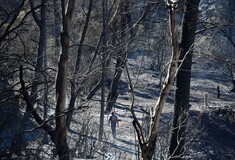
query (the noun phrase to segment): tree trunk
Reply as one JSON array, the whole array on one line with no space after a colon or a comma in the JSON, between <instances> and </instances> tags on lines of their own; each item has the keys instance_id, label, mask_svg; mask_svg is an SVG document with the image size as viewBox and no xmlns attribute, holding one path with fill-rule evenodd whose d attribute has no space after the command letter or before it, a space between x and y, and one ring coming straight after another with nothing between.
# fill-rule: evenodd
<instances>
[{"instance_id":1,"label":"tree trunk","mask_svg":"<svg viewBox=\"0 0 235 160\"><path fill-rule=\"evenodd\" d=\"M185 141L187 122L187 116L189 108L190 83L191 74L192 56L192 50L195 37L195 33L197 21L198 7L200 0L185 0L185 7L186 5L184 16L182 33L181 48L180 59L183 63L179 64L180 67L178 73L176 77L175 103L174 110L174 115L170 145L169 152L169 158L173 160L174 159L184 159L185 149Z\"/></svg>"},{"instance_id":2,"label":"tree trunk","mask_svg":"<svg viewBox=\"0 0 235 160\"><path fill-rule=\"evenodd\" d=\"M81 56L82 52L82 48L84 43L87 31L88 28L91 15L92 8L93 2L93 0L90 0L89 7L87 15L85 24L83 30L82 36L80 41L77 55L76 64L74 70L74 75L78 74L80 66ZM76 91L76 78L75 80L73 79L71 83L71 97L68 109L67 120L66 118L67 127L68 129L72 120L72 117L75 104L77 97L78 91Z\"/></svg>"},{"instance_id":3,"label":"tree trunk","mask_svg":"<svg viewBox=\"0 0 235 160\"><path fill-rule=\"evenodd\" d=\"M117 89L118 91L118 83L120 79L122 72L124 68L124 62L125 64L124 60L125 61L122 57L124 56L120 57L118 57L116 63L116 67L114 76L112 82L111 86L111 90L108 95L107 102L108 102L106 108L106 112L110 112L115 104L116 100L118 96ZM123 51L123 52L127 53L124 51ZM121 53L122 55L124 54L122 53Z\"/></svg>"},{"instance_id":4,"label":"tree trunk","mask_svg":"<svg viewBox=\"0 0 235 160\"><path fill-rule=\"evenodd\" d=\"M99 133L99 137L98 137L101 142L103 135L104 116L105 98L105 88L106 70L106 58L107 36L107 0L102 0L102 4L103 24L103 32L102 43L103 45L101 58L102 60L102 67L101 84L101 103L100 118Z\"/></svg>"},{"instance_id":5,"label":"tree trunk","mask_svg":"<svg viewBox=\"0 0 235 160\"><path fill-rule=\"evenodd\" d=\"M141 147L142 156L143 160L152 160L156 146L157 134L161 114L167 98L170 92L172 86L174 82L175 75L176 75L178 67L179 53L180 53L179 49L179 45L177 37L176 22L176 11L177 3L175 3L169 6L170 15L169 13L170 25L170 26L172 45L172 55L168 68L167 76L164 83L160 93L160 95L156 104L152 118L152 122L150 130L150 134L148 138L144 137L142 128L141 127L134 113L133 106L131 109L132 114L134 119L133 124L135 129L137 133L138 140Z\"/></svg>"},{"instance_id":6,"label":"tree trunk","mask_svg":"<svg viewBox=\"0 0 235 160\"><path fill-rule=\"evenodd\" d=\"M42 119L35 109L34 110L33 104L26 88L25 83L23 79L23 68L24 67L20 66L20 73L19 75L21 87L21 92L25 100L26 104L27 110L30 110L27 112L30 112L35 120L38 124L44 131L50 135L52 142L55 143L55 130Z\"/></svg>"},{"instance_id":7,"label":"tree trunk","mask_svg":"<svg viewBox=\"0 0 235 160\"><path fill-rule=\"evenodd\" d=\"M121 24L121 32L120 37L114 37L115 40L114 43L119 39L121 39L121 41L119 40L117 43L121 46L123 46L121 50L119 52L117 56L115 71L113 79L111 85L111 90L108 95L107 101L106 112L110 112L115 104L116 100L118 96L117 89L118 91L118 83L122 74L126 61L127 57L126 45L120 44L126 42L125 39L127 36L126 27L127 29L127 20L128 16L127 16L129 5L129 0L124 0L120 2L122 4L120 4ZM117 27L115 26L114 26L115 28Z\"/></svg>"},{"instance_id":8,"label":"tree trunk","mask_svg":"<svg viewBox=\"0 0 235 160\"><path fill-rule=\"evenodd\" d=\"M68 59L70 43L70 30L72 18L72 16L75 4L75 0L70 0L68 1L68 5L66 5L65 1L61 0L62 12L62 17L63 29L61 33L61 41L62 51L59 58L57 75L56 80L56 147L58 155L60 160L69 160L69 153L66 134L66 124L65 109L67 84L68 66Z\"/></svg>"},{"instance_id":9,"label":"tree trunk","mask_svg":"<svg viewBox=\"0 0 235 160\"><path fill-rule=\"evenodd\" d=\"M148 142L146 146L146 144L142 145L141 144L142 159L145 160L152 160L153 156L155 151L156 145L157 136L155 136L153 140Z\"/></svg>"},{"instance_id":10,"label":"tree trunk","mask_svg":"<svg viewBox=\"0 0 235 160\"><path fill-rule=\"evenodd\" d=\"M34 8L34 3L32 0L30 1L30 5L32 12L32 13L34 20L39 28L40 31L39 36L39 43L36 63L35 72L30 95L31 99L31 102L33 106L36 102L37 97L38 93L37 94L40 81L42 81L42 79L40 75L44 68L44 63L47 50L47 36L46 17L47 16L46 9L46 0L43 0L41 1L40 16L36 14L35 7ZM27 126L32 111L31 111L30 107L26 107L26 110L23 116L22 121L22 130L25 130ZM46 109L44 105L44 107L45 111ZM24 134L21 135L24 136Z\"/></svg>"},{"instance_id":11,"label":"tree trunk","mask_svg":"<svg viewBox=\"0 0 235 160\"><path fill-rule=\"evenodd\" d=\"M55 51L55 55L58 55L61 45L60 43L60 39L61 25L61 14L60 16L61 11L60 4L60 0L53 0L53 4L54 10L53 8L54 14L54 35Z\"/></svg>"},{"instance_id":12,"label":"tree trunk","mask_svg":"<svg viewBox=\"0 0 235 160\"><path fill-rule=\"evenodd\" d=\"M32 88L30 96L32 97L32 101L35 103L37 96L37 94L39 83L41 80L40 71L41 73L44 67L44 60L46 55L47 49L47 36L46 17L47 16L46 9L46 0L42 0L41 5L41 9L40 16L37 15L34 6L34 2L31 0L30 3L33 16L34 19L40 30L39 41L38 53L37 58L35 72L36 70L32 86Z\"/></svg>"}]
</instances>

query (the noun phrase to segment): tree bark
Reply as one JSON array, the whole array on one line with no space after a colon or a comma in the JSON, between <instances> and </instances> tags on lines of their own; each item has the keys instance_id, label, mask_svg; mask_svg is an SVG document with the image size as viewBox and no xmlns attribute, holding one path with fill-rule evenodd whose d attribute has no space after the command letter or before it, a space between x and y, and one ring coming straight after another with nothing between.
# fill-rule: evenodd
<instances>
[{"instance_id":1,"label":"tree bark","mask_svg":"<svg viewBox=\"0 0 235 160\"><path fill-rule=\"evenodd\" d=\"M27 109L32 115L37 123L38 123L39 127L40 127L50 136L53 143L55 143L55 130L42 119L33 106L33 104L27 91L24 80L23 79L23 68L21 65L20 70L20 80L21 88L21 92L25 100Z\"/></svg>"},{"instance_id":2,"label":"tree bark","mask_svg":"<svg viewBox=\"0 0 235 160\"><path fill-rule=\"evenodd\" d=\"M132 114L134 119L133 124L135 129L137 133L138 140L141 148L142 155L142 159L145 160L152 160L156 146L157 134L157 130L158 130L161 113L172 86L173 85L175 76L177 72L178 67L179 53L180 53L179 49L179 45L177 37L176 22L176 11L177 3L175 3L169 6L169 8L170 13L169 14L170 26L172 45L172 54L171 59L169 63L167 75L166 79L161 90L160 95L156 104L152 118L152 122L150 130L150 134L148 138L144 137L142 129L136 117L133 113L133 108L132 110Z\"/></svg>"},{"instance_id":3,"label":"tree bark","mask_svg":"<svg viewBox=\"0 0 235 160\"><path fill-rule=\"evenodd\" d=\"M92 8L93 2L93 0L90 0L88 11L87 15L86 20L82 34L82 36L79 45L77 56L76 62L74 70L74 75L78 74L80 66L81 56L82 52L82 48L84 43L87 31L88 28L91 15ZM67 128L69 128L72 118L74 108L77 97L78 91L76 91L76 78L75 80L73 79L71 83L71 97L68 109L67 120L66 118Z\"/></svg>"},{"instance_id":4,"label":"tree bark","mask_svg":"<svg viewBox=\"0 0 235 160\"><path fill-rule=\"evenodd\" d=\"M100 106L101 104L100 114L100 118L99 133L99 137L98 137L101 142L103 135L104 116L105 98L105 89L106 71L106 61L107 41L107 8L107 0L102 0L102 5L103 23L102 21L103 29L102 45L103 44L101 59L102 61L101 85L101 101Z\"/></svg>"},{"instance_id":5,"label":"tree bark","mask_svg":"<svg viewBox=\"0 0 235 160\"><path fill-rule=\"evenodd\" d=\"M129 4L129 0L124 0L120 2L120 7L121 21L120 19L121 30L120 37L116 37L115 35L114 39L116 39L114 42L117 40L118 42L117 43L121 46L123 46L121 50L118 53L116 63L115 71L114 76L112 80L111 86L111 90L108 95L107 99L106 112L110 112L115 104L116 101L118 96L118 91L117 93L118 87L118 83L124 69L127 57L126 45L120 44L126 42L125 39L127 36L127 32L126 32L128 16L126 13L128 13ZM121 39L121 42L120 40L118 41L118 39Z\"/></svg>"},{"instance_id":6,"label":"tree bark","mask_svg":"<svg viewBox=\"0 0 235 160\"><path fill-rule=\"evenodd\" d=\"M30 99L32 107L32 109L36 101L38 93L37 94L40 81L42 81L42 79L40 75L42 71L44 68L44 60L46 55L47 49L47 36L46 17L47 13L46 12L46 0L41 0L40 16L37 15L35 10L34 3L32 0L30 1L30 5L32 13L34 20L39 28L40 31L39 36L39 42L36 64L33 82L32 81L32 86L30 95ZM26 110L23 116L22 121L22 130L25 130L27 127L27 123L29 120L32 110L30 107L26 107ZM46 106L44 106L45 111L46 110ZM24 134L20 135L23 136L24 136Z\"/></svg>"},{"instance_id":7,"label":"tree bark","mask_svg":"<svg viewBox=\"0 0 235 160\"><path fill-rule=\"evenodd\" d=\"M63 29L61 33L61 41L62 51L59 58L57 75L56 80L56 147L58 155L60 160L69 160L69 153L66 134L66 124L65 109L67 84L68 66L68 59L70 43L70 32L72 17L73 12L75 5L75 0L69 0L67 6L65 1L61 0L62 12L62 17Z\"/></svg>"},{"instance_id":8,"label":"tree bark","mask_svg":"<svg viewBox=\"0 0 235 160\"><path fill-rule=\"evenodd\" d=\"M40 74L46 65L46 64L44 65L47 53L47 35L46 16L47 16L46 9L46 0L42 0L41 5L41 9L40 16L37 15L35 10L34 7L34 2L31 0L30 3L33 16L34 19L40 30L39 41L38 53L37 58L35 72L36 70L35 74L30 95L33 102L35 103L37 98L37 93L40 80L41 82Z\"/></svg>"},{"instance_id":9,"label":"tree bark","mask_svg":"<svg viewBox=\"0 0 235 160\"><path fill-rule=\"evenodd\" d=\"M61 45L60 43L60 39L61 25L61 17L60 12L61 14L60 4L60 0L53 0L53 5L54 9L53 7L54 15L54 34L55 50L55 55L58 55Z\"/></svg>"},{"instance_id":10,"label":"tree bark","mask_svg":"<svg viewBox=\"0 0 235 160\"><path fill-rule=\"evenodd\" d=\"M75 4L75 0L71 0L68 2L68 6L66 10L66 6L67 6L63 0L61 0L62 9L63 25L63 30L61 33L61 37L62 51L59 58L57 75L56 80L56 114L55 112L56 120L56 129L54 130L40 117L34 108L33 105L32 101L29 96L24 83L23 78L23 70L21 66L20 71L20 82L22 87L21 88L27 105L27 109L33 116L35 120L39 125L39 127L43 128L50 136L52 141L55 143L57 152L60 160L69 160L69 153L67 141L66 130L65 108L66 98L68 67L69 43L70 45L70 29L72 17L72 15L74 8Z\"/></svg>"},{"instance_id":11,"label":"tree bark","mask_svg":"<svg viewBox=\"0 0 235 160\"><path fill-rule=\"evenodd\" d=\"M181 46L180 61L179 65L180 67L176 77L175 103L174 110L174 115L170 145L169 152L169 159L173 160L177 160L184 159L185 149L185 141L187 122L187 116L189 108L190 83L191 74L192 56L192 50L195 38L195 33L198 15L198 7L200 0L185 0L185 10L183 24L182 35Z\"/></svg>"}]
</instances>

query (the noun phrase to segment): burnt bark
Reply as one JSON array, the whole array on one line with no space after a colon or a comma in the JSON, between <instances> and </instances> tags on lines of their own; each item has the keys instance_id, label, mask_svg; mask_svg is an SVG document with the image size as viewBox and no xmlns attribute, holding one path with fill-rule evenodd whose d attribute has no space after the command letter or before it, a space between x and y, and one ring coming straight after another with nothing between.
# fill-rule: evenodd
<instances>
[{"instance_id":1,"label":"burnt bark","mask_svg":"<svg viewBox=\"0 0 235 160\"><path fill-rule=\"evenodd\" d=\"M101 85L101 78L98 83L94 86L88 95L86 99L89 100L94 96L96 92L100 89Z\"/></svg>"},{"instance_id":2,"label":"burnt bark","mask_svg":"<svg viewBox=\"0 0 235 160\"><path fill-rule=\"evenodd\" d=\"M98 137L99 141L101 141L103 137L104 127L104 116L105 98L105 90L106 72L106 66L107 58L106 60L107 54L107 35L107 22L108 18L107 9L107 0L102 0L102 24L103 28L102 44L103 45L102 49L101 58L102 62L101 79L101 96L100 107L101 105L100 112L100 120L99 129L99 133Z\"/></svg>"},{"instance_id":3,"label":"burnt bark","mask_svg":"<svg viewBox=\"0 0 235 160\"><path fill-rule=\"evenodd\" d=\"M47 47L47 36L46 17L47 16L46 9L46 0L41 0L40 9L39 15L36 14L36 9L34 5L34 2L31 0L30 3L31 10L34 20L39 28L40 31L39 36L39 44L38 48L37 57L33 82L32 81L32 86L30 96L30 102L32 106L27 106L24 114L22 120L22 130L25 130L27 127L27 123L29 120L31 114L34 114L34 112L32 112L34 104L36 103L38 92L39 85L41 82L42 81L41 74L43 70L46 65L44 65L46 57ZM46 111L46 105L44 105L44 111ZM24 134L21 134L21 135L23 139ZM43 116L46 117L46 115Z\"/></svg>"},{"instance_id":4,"label":"burnt bark","mask_svg":"<svg viewBox=\"0 0 235 160\"><path fill-rule=\"evenodd\" d=\"M34 107L31 99L26 88L25 83L23 79L23 68L21 65L20 70L20 79L21 89L21 93L23 96L26 103L26 105L27 109L26 109L28 113L31 113L33 117L38 124L39 125L38 128L42 128L50 137L53 143L54 142L55 144L55 130L43 120L37 112Z\"/></svg>"},{"instance_id":5,"label":"burnt bark","mask_svg":"<svg viewBox=\"0 0 235 160\"><path fill-rule=\"evenodd\" d=\"M91 15L92 8L93 2L93 0L90 0L88 11L85 24L83 30L81 39L79 44L79 48L78 49L76 62L74 70L74 75L75 75L79 72L80 64L81 59L82 49L85 39L88 28ZM78 91L76 89L76 85L75 87L76 80L72 80L71 85L71 97L68 109L67 120L66 118L67 128L69 128L72 119L73 111L75 106L76 98L77 100Z\"/></svg>"},{"instance_id":6,"label":"burnt bark","mask_svg":"<svg viewBox=\"0 0 235 160\"><path fill-rule=\"evenodd\" d=\"M54 10L53 8L54 16L54 36L55 50L55 54L56 56L59 52L59 48L61 47L60 40L61 24L61 16L60 12L61 14L60 4L60 0L53 0L53 4Z\"/></svg>"},{"instance_id":7,"label":"burnt bark","mask_svg":"<svg viewBox=\"0 0 235 160\"><path fill-rule=\"evenodd\" d=\"M115 72L112 81L111 86L111 90L108 95L107 99L106 112L110 112L115 104L116 101L118 96L118 86L120 78L124 69L127 57L127 51L125 46L124 44L122 48L118 53L116 61ZM129 14L126 13L128 13L129 5L129 0L124 0L120 2L120 11L119 11L121 15L120 25L121 30L120 37L118 37L114 36L114 43L121 45L123 45L119 43L125 43L125 39L127 38L127 34L126 29L128 25L128 20L130 20ZM114 25L114 30L117 31L116 26L115 27ZM118 41L118 39L121 39L121 41ZM117 42L115 41L116 39L117 41ZM115 23L113 24L115 25Z\"/></svg>"},{"instance_id":8,"label":"burnt bark","mask_svg":"<svg viewBox=\"0 0 235 160\"><path fill-rule=\"evenodd\" d=\"M41 3L41 8L40 15L37 15L35 9L34 4L35 3L31 0L30 3L31 8L33 17L36 23L40 30L39 41L38 53L37 58L35 70L34 81L33 79L32 89L30 95L32 98L30 99L34 102L36 102L38 89L41 78L40 74L46 65L47 64L43 64L46 63L45 58L46 60L47 44L47 36L46 17L47 16L46 9L46 0L42 0Z\"/></svg>"},{"instance_id":9,"label":"burnt bark","mask_svg":"<svg viewBox=\"0 0 235 160\"><path fill-rule=\"evenodd\" d=\"M56 140L55 142L58 155L60 160L69 160L69 153L67 141L66 130L66 117L65 108L67 88L68 63L68 59L70 43L70 30L72 18L73 11L75 6L75 0L69 0L67 6L65 1L61 0L62 12L62 17L63 29L61 33L61 42L62 50L59 58L57 75L56 80L56 114L55 112L56 118Z\"/></svg>"},{"instance_id":10,"label":"burnt bark","mask_svg":"<svg viewBox=\"0 0 235 160\"><path fill-rule=\"evenodd\" d=\"M182 37L181 44L180 61L179 65L180 67L176 77L175 103L174 108L174 114L171 138L169 152L169 159L173 160L177 159L184 159L185 147L185 140L187 124L187 116L189 109L190 82L191 74L192 56L193 46L195 38L195 33L198 15L198 7L200 0L185 0L185 10L183 22Z\"/></svg>"},{"instance_id":11,"label":"burnt bark","mask_svg":"<svg viewBox=\"0 0 235 160\"><path fill-rule=\"evenodd\" d=\"M137 133L138 140L141 147L142 159L145 160L152 160L156 146L157 134L158 129L160 120L160 117L167 98L170 92L172 85L173 85L175 76L178 70L178 62L180 53L178 39L177 39L176 18L177 3L176 3L169 5L169 11L170 11L169 15L170 25L171 38L172 42L172 54L171 59L169 63L167 75L159 96L158 100L154 109L154 114L153 112L151 126L149 133L151 134L147 137L144 137L143 133L143 129L141 128L140 124L137 119L134 112L133 106L132 104L131 111L134 119L133 124L135 129Z\"/></svg>"}]
</instances>

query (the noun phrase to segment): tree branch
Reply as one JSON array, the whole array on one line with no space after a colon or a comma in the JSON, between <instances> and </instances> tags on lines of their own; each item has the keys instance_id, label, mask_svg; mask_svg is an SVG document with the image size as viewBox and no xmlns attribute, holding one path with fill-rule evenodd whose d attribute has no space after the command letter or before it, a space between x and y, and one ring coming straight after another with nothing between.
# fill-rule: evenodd
<instances>
[{"instance_id":1,"label":"tree branch","mask_svg":"<svg viewBox=\"0 0 235 160\"><path fill-rule=\"evenodd\" d=\"M23 79L23 68L24 67L20 66L20 77L21 91L25 100L27 106L25 107L27 107L27 111L29 111L33 116L35 120L38 124L44 131L50 135L52 141L55 142L55 130L42 119L34 108L29 96L27 89L26 91L25 83Z\"/></svg>"},{"instance_id":2,"label":"tree branch","mask_svg":"<svg viewBox=\"0 0 235 160\"><path fill-rule=\"evenodd\" d=\"M35 13L34 0L30 0L29 2L30 4L32 15L37 25L40 26L41 25L41 21L38 17L36 11ZM43 5L45 4L40 4Z\"/></svg>"},{"instance_id":3,"label":"tree branch","mask_svg":"<svg viewBox=\"0 0 235 160\"><path fill-rule=\"evenodd\" d=\"M126 62L125 64L125 68L126 70L129 83L129 85L131 93L131 103L130 110L134 120L133 119L133 123L135 130L136 130L138 139L140 144L143 145L145 142L146 144L145 140L142 127L141 126L135 114L134 109L134 102L135 100L134 95L134 91L130 76L128 68Z\"/></svg>"}]
</instances>

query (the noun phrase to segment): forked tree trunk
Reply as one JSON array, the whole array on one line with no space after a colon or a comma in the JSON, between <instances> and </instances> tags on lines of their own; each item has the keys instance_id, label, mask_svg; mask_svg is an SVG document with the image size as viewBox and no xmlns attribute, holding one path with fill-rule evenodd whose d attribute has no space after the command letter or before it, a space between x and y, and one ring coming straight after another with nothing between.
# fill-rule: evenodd
<instances>
[{"instance_id":1,"label":"forked tree trunk","mask_svg":"<svg viewBox=\"0 0 235 160\"><path fill-rule=\"evenodd\" d=\"M182 34L181 47L180 60L183 62L179 64L180 67L176 79L175 101L174 112L174 118L173 122L171 139L170 144L169 155L169 159L173 160L177 160L184 159L185 153L185 142L187 123L187 116L189 108L190 83L191 74L192 56L192 50L195 38L195 33L198 15L198 7L200 0L185 0L185 12L184 16Z\"/></svg>"},{"instance_id":2,"label":"forked tree trunk","mask_svg":"<svg viewBox=\"0 0 235 160\"><path fill-rule=\"evenodd\" d=\"M137 134L141 149L142 157L143 160L152 160L156 146L157 134L157 130L158 130L161 113L172 86L173 85L175 76L177 72L179 56L179 44L177 39L176 20L176 8L177 4L176 3L169 6L170 15L169 13L171 35L172 45L172 55L168 68L167 76L162 88L156 105L154 109L153 117L152 118L152 122L150 130L150 134L149 137L144 137L143 132L143 130L134 113L133 106L131 109L132 114L134 119L133 124Z\"/></svg>"}]
</instances>

